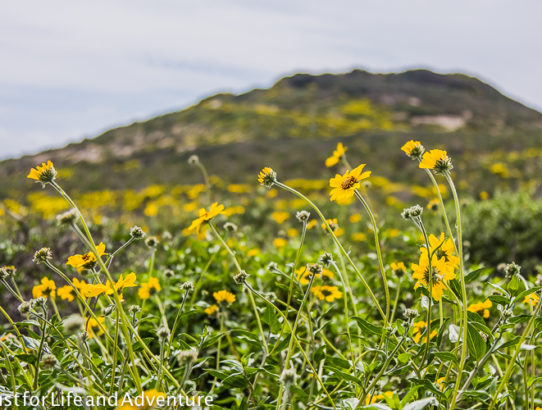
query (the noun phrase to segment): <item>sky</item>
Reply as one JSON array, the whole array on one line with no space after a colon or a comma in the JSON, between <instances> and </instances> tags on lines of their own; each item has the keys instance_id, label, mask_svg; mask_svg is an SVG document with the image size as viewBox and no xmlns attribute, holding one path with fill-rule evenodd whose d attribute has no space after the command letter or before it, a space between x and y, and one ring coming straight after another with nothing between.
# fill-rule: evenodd
<instances>
[{"instance_id":1,"label":"sky","mask_svg":"<svg viewBox=\"0 0 542 410\"><path fill-rule=\"evenodd\" d=\"M165 0L119 0L111 1L25 0L2 2L0 17L0 158L15 157L91 137L112 127L186 107L211 94L224 91L239 93L258 87L268 87L283 76L297 72L344 72L356 67L378 72L391 72L420 67L430 68L440 72L461 72L478 76L508 95L534 108L542 109L541 53L542 27L542 2L538 0L407 0L262 1L252 0L205 1Z\"/></svg>"}]
</instances>

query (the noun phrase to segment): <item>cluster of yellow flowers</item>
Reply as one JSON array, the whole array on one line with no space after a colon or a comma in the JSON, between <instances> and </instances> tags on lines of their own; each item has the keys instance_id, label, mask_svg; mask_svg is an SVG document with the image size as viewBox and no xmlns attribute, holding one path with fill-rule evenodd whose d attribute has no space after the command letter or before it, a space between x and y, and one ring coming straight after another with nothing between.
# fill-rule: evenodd
<instances>
[{"instance_id":1,"label":"cluster of yellow flowers","mask_svg":"<svg viewBox=\"0 0 542 410\"><path fill-rule=\"evenodd\" d=\"M447 287L447 282L455 278L455 270L459 265L459 258L454 255L454 246L453 241L449 238L444 240L444 233L441 233L440 238L438 238L432 234L429 237L429 243L430 247L429 251L424 247L420 248L421 253L418 264L411 264L413 272L412 277L417 280L415 287L423 286L427 288L431 287L431 292L432 296L436 301L440 301L444 292ZM431 261L429 261L429 255L431 255Z\"/></svg>"}]
</instances>

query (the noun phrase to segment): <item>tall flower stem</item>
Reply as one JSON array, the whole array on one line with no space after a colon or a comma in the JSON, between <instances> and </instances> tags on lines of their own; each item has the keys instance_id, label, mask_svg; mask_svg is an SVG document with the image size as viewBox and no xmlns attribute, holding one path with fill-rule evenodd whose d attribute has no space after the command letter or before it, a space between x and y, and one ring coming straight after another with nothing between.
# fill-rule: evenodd
<instances>
[{"instance_id":1,"label":"tall flower stem","mask_svg":"<svg viewBox=\"0 0 542 410\"><path fill-rule=\"evenodd\" d=\"M462 374L465 365L467 353L468 317L467 307L468 305L464 269L462 238L462 229L461 208L455 186L450 174L447 171L444 175L449 185L452 192L455 206L456 214L457 242L457 246L459 261L459 277L461 286L462 302L461 310L462 309L463 340L456 381L453 389L451 402L450 406L450 410L454 409L456 399L461 382Z\"/></svg>"},{"instance_id":2,"label":"tall flower stem","mask_svg":"<svg viewBox=\"0 0 542 410\"><path fill-rule=\"evenodd\" d=\"M452 240L456 252L457 254L457 248L456 241L454 241L454 237L450 226L446 210L440 189L438 184L435 178L432 173L429 169L425 169L426 173L431 180L436 192L440 205L447 232L449 236Z\"/></svg>"},{"instance_id":3,"label":"tall flower stem","mask_svg":"<svg viewBox=\"0 0 542 410\"><path fill-rule=\"evenodd\" d=\"M274 184L283 189L297 196L307 202L311 206L321 219L340 251L346 258L354 270L365 287L368 291L370 296L378 311L384 321L384 327L387 327L387 318L371 288L351 258L348 252L344 248L331 228L323 214L317 206L309 199L304 195L292 188L276 180Z\"/></svg>"},{"instance_id":4,"label":"tall flower stem","mask_svg":"<svg viewBox=\"0 0 542 410\"><path fill-rule=\"evenodd\" d=\"M358 190L355 190L355 195L360 201L363 205L369 216L373 227L373 231L375 244L379 266L381 276L385 294L386 311L385 313L386 317L386 321L388 321L390 316L390 308L391 304L388 283L383 261L379 237L379 231L375 217L368 203Z\"/></svg>"}]
</instances>

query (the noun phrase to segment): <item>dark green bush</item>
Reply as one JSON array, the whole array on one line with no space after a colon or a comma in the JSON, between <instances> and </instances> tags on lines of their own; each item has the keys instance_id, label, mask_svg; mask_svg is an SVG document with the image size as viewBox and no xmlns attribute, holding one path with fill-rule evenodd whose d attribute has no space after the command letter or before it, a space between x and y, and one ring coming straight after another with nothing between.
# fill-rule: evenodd
<instances>
[{"instance_id":1,"label":"dark green bush","mask_svg":"<svg viewBox=\"0 0 542 410\"><path fill-rule=\"evenodd\" d=\"M464 238L467 243L472 261L482 262L495 267L500 263L515 261L521 264L526 275L535 273L538 265L542 263L542 198L535 199L531 193L526 191L520 191L516 193L496 193L494 198L479 202L474 202L466 206L464 218Z\"/></svg>"}]
</instances>

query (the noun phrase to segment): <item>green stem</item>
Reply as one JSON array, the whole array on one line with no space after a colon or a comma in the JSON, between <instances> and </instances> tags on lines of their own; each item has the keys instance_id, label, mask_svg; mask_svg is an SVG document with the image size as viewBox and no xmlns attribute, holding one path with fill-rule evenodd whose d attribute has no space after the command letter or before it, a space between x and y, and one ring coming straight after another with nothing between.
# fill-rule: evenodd
<instances>
[{"instance_id":1,"label":"green stem","mask_svg":"<svg viewBox=\"0 0 542 410\"><path fill-rule=\"evenodd\" d=\"M461 352L461 356L455 384L453 390L450 410L453 410L455 406L455 402L461 382L462 374L465 365L467 354L467 349L468 321L468 314L467 309L468 305L466 287L464 272L463 247L462 242L462 229L461 208L454 183L448 171L445 176L452 192L455 206L456 214L457 242L458 255L460 263L459 269L462 298L462 310L463 340Z\"/></svg>"}]
</instances>

